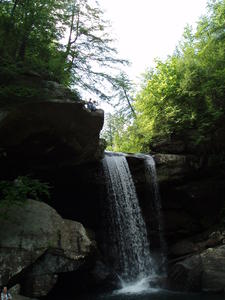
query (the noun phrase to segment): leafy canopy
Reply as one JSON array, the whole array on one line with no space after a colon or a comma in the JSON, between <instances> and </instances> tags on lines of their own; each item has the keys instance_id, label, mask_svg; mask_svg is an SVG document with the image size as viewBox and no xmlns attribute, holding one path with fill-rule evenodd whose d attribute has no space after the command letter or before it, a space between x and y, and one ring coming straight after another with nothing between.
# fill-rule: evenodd
<instances>
[{"instance_id":1,"label":"leafy canopy","mask_svg":"<svg viewBox=\"0 0 225 300\"><path fill-rule=\"evenodd\" d=\"M149 70L144 76L141 90L136 96L133 104L136 112L136 117L131 124L128 124L120 136L121 137L120 144L117 150L123 149L125 144L128 150L132 150L136 144L141 151L149 151L149 144L156 139L165 138L170 138L173 136L177 136L191 144L202 153L209 151L218 152L221 148L223 143L225 131L225 29L225 0L211 0L208 4L208 13L199 20L196 32L193 32L192 28L188 26L185 30L182 39L173 55L169 56L165 61L159 60L155 60L155 67ZM114 135L114 143L116 143L117 135ZM131 131L134 136L130 139Z\"/></svg>"},{"instance_id":2,"label":"leafy canopy","mask_svg":"<svg viewBox=\"0 0 225 300\"><path fill-rule=\"evenodd\" d=\"M116 49L114 48L110 30L110 24L104 18L103 12L100 8L97 1L79 0L1 0L0 3L0 79L5 85L14 77L29 70L35 71L44 78L57 81L66 85L72 85L79 89L84 90L98 94L102 99L108 99L109 95L102 86L109 82L112 87L116 77L115 67L128 62L118 58Z\"/></svg>"}]
</instances>

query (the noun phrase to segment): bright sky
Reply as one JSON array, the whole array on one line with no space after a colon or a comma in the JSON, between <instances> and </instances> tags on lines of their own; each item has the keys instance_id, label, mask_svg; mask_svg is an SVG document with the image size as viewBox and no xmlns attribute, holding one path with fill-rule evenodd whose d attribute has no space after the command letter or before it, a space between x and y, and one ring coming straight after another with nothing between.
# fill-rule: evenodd
<instances>
[{"instance_id":1,"label":"bright sky","mask_svg":"<svg viewBox=\"0 0 225 300\"><path fill-rule=\"evenodd\" d=\"M181 38L184 28L188 23L194 26L199 17L206 12L207 0L119 0L99 0L99 4L105 11L105 17L111 21L114 33L117 40L117 47L120 57L130 60L132 64L128 72L130 76L133 80L153 64L153 61L155 57L164 58L168 55L173 53L178 42Z\"/></svg>"}]
</instances>

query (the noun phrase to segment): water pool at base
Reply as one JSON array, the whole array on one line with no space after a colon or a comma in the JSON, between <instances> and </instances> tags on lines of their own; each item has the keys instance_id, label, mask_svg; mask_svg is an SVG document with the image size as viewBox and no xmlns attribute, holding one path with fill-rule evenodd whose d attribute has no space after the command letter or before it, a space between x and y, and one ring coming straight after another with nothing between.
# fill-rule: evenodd
<instances>
[{"instance_id":1,"label":"water pool at base","mask_svg":"<svg viewBox=\"0 0 225 300\"><path fill-rule=\"evenodd\" d=\"M123 294L114 292L109 294L85 294L75 298L77 299L75 300L225 300L225 294L199 294L181 293L171 292L163 290L153 290L155 289L151 290L140 293L134 294L136 293L125 293Z\"/></svg>"}]
</instances>

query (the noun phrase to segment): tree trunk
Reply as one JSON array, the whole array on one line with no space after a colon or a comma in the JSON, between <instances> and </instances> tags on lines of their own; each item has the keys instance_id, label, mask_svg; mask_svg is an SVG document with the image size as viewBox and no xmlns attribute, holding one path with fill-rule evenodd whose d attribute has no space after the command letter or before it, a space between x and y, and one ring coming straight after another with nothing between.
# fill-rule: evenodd
<instances>
[{"instance_id":1,"label":"tree trunk","mask_svg":"<svg viewBox=\"0 0 225 300\"><path fill-rule=\"evenodd\" d=\"M76 31L75 36L73 40L72 39L74 28L75 19L76 13L76 6L74 1L74 6L73 6L71 23L69 37L66 50L66 55L65 55L67 62L70 54L72 58L66 71L70 73L73 66L73 65L75 58L75 53L72 53L71 55L71 48L76 42L79 36L80 15L80 13L78 9L77 16L76 27Z\"/></svg>"},{"instance_id":2,"label":"tree trunk","mask_svg":"<svg viewBox=\"0 0 225 300\"><path fill-rule=\"evenodd\" d=\"M25 59L27 46L28 38L28 34L29 36L28 32L26 35L25 33L21 42L21 44L19 50L18 56L21 61L24 61Z\"/></svg>"},{"instance_id":3,"label":"tree trunk","mask_svg":"<svg viewBox=\"0 0 225 300\"><path fill-rule=\"evenodd\" d=\"M136 113L131 103L129 98L125 89L123 89L125 97L128 103L128 105L132 112L134 118L136 118Z\"/></svg>"},{"instance_id":4,"label":"tree trunk","mask_svg":"<svg viewBox=\"0 0 225 300\"><path fill-rule=\"evenodd\" d=\"M66 49L66 58L68 58L71 48L72 40L72 36L74 28L75 11L75 1L73 6L72 13L72 17L71 21L70 30L68 41ZM78 15L78 23L79 21L79 13Z\"/></svg>"}]
</instances>

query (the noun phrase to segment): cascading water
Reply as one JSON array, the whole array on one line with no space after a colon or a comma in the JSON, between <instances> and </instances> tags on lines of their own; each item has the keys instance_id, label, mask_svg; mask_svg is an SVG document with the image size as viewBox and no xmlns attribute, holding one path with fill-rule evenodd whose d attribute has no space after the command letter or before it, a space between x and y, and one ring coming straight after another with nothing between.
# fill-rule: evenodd
<instances>
[{"instance_id":1,"label":"cascading water","mask_svg":"<svg viewBox=\"0 0 225 300\"><path fill-rule=\"evenodd\" d=\"M140 154L136 155L144 160L145 170L145 175L148 186L151 188L152 199L155 207L155 211L157 216L157 222L161 249L158 253L159 257L160 255L161 265L161 269L165 274L166 272L166 263L167 261L166 256L167 248L163 232L164 232L163 219L162 212L161 201L158 184L157 177L155 162L152 156L148 155Z\"/></svg>"},{"instance_id":2,"label":"cascading water","mask_svg":"<svg viewBox=\"0 0 225 300\"><path fill-rule=\"evenodd\" d=\"M146 277L154 277L155 274L153 261L151 257L150 250L145 223L143 219L136 193L135 188L125 155L119 154L106 153L105 157L103 161L104 172L107 179L108 199L109 199L108 208L110 210L108 215L110 226L109 238L111 241L111 252L113 252L112 256L117 257L114 267L121 279L122 287L126 289L128 283L132 283L136 281L142 282L146 286L150 280L145 280Z\"/></svg>"}]
</instances>

